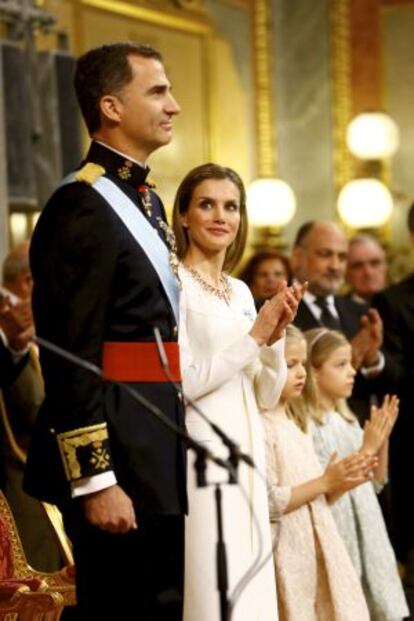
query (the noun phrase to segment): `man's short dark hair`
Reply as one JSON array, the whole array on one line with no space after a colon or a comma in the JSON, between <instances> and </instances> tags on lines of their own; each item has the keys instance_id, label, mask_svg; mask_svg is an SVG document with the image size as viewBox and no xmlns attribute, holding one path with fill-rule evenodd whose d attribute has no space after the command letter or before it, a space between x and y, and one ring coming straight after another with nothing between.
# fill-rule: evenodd
<instances>
[{"instance_id":1,"label":"man's short dark hair","mask_svg":"<svg viewBox=\"0 0 414 621\"><path fill-rule=\"evenodd\" d=\"M296 234L296 236L293 243L293 247L302 246L305 239L310 232L313 227L315 223L315 221L308 221L300 226Z\"/></svg>"},{"instance_id":2,"label":"man's short dark hair","mask_svg":"<svg viewBox=\"0 0 414 621\"><path fill-rule=\"evenodd\" d=\"M75 71L74 86L81 111L90 134L92 134L100 128L101 122L99 106L100 99L105 95L117 93L133 79L132 69L128 59L129 56L140 56L146 58L151 58L162 62L162 58L159 52L147 45L136 44L129 42L117 42L110 44L106 44L88 51L78 59Z\"/></svg>"},{"instance_id":3,"label":"man's short dark hair","mask_svg":"<svg viewBox=\"0 0 414 621\"><path fill-rule=\"evenodd\" d=\"M407 221L409 232L412 234L414 234L414 202L413 202L410 207L408 213Z\"/></svg>"}]
</instances>

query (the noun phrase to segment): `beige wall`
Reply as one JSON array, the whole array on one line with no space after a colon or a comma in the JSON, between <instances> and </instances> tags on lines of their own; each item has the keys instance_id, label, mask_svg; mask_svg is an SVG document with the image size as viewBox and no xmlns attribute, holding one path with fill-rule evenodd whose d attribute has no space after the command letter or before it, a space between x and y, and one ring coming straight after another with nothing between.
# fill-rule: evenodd
<instances>
[{"instance_id":1,"label":"beige wall","mask_svg":"<svg viewBox=\"0 0 414 621\"><path fill-rule=\"evenodd\" d=\"M52 0L46 0L46 7L58 14L60 25L68 31L73 53L79 54L91 47L114 40L130 40L151 44L163 54L168 75L173 84L174 94L183 109L175 123L175 134L172 143L154 154L149 162L159 192L168 207L172 204L173 197L179 182L189 169L201 163L213 160L236 168L247 183L251 180L253 143L251 86L243 80L232 40L224 34L212 10L173 10L173 3L169 0L154 3L136 2L64 0L58 5ZM243 28L250 17L248 2L224 3L230 21L237 32L237 20L243 21ZM242 43L245 54L244 63L249 65L251 61L250 39ZM147 10L150 4L160 10Z\"/></svg>"}]
</instances>

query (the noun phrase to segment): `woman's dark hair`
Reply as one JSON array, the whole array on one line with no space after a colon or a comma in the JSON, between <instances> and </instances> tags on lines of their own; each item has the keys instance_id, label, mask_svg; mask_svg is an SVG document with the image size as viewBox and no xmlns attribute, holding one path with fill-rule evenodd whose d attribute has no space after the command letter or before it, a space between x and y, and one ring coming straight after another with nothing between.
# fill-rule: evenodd
<instances>
[{"instance_id":1,"label":"woman's dark hair","mask_svg":"<svg viewBox=\"0 0 414 621\"><path fill-rule=\"evenodd\" d=\"M242 280L247 284L250 288L259 269L262 262L274 259L279 260L283 265L286 272L288 284L291 284L292 278L292 273L289 259L281 253L273 249L269 249L255 254L250 258L238 276Z\"/></svg>"},{"instance_id":2,"label":"woman's dark hair","mask_svg":"<svg viewBox=\"0 0 414 621\"><path fill-rule=\"evenodd\" d=\"M74 86L78 102L90 135L100 128L101 122L99 107L99 102L103 96L117 93L133 79L133 73L129 60L129 56L139 56L145 58L151 58L162 62L162 58L159 52L147 45L136 44L129 42L118 42L110 44L106 44L90 50L81 56L77 61L74 78Z\"/></svg>"},{"instance_id":3,"label":"woman's dark hair","mask_svg":"<svg viewBox=\"0 0 414 621\"><path fill-rule=\"evenodd\" d=\"M181 221L181 215L185 214L188 210L194 191L199 184L206 180L214 179L221 180L227 179L233 183L238 189L240 194L240 222L237 234L233 242L227 250L223 268L227 271L232 271L239 261L244 251L246 243L248 228L246 201L246 192L242 181L238 174L230 168L211 163L207 163L192 169L185 177L182 181L177 191L174 203L173 212L173 227L177 243L177 250L178 258L182 260L186 255L189 245L188 233Z\"/></svg>"}]
</instances>

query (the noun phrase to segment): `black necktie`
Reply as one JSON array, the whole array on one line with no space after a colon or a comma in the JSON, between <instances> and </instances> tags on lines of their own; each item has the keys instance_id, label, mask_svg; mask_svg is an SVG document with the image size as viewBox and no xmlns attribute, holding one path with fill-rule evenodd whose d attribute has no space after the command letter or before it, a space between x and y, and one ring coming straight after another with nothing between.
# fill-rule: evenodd
<instances>
[{"instance_id":1,"label":"black necktie","mask_svg":"<svg viewBox=\"0 0 414 621\"><path fill-rule=\"evenodd\" d=\"M339 319L333 315L333 314L330 310L326 297L316 297L315 302L321 310L320 323L325 327L329 329L336 330L341 330L341 325Z\"/></svg>"}]
</instances>

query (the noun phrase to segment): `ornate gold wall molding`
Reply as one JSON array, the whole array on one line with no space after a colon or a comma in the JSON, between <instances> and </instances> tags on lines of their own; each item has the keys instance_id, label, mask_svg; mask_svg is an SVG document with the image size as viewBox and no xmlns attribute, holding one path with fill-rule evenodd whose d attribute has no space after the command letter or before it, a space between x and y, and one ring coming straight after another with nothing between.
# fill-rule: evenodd
<instances>
[{"instance_id":1,"label":"ornate gold wall molding","mask_svg":"<svg viewBox=\"0 0 414 621\"><path fill-rule=\"evenodd\" d=\"M331 87L333 107L332 111L333 125L333 155L335 187L337 191L347 182L353 178L353 159L347 148L346 141L346 128L352 117L351 37L350 4L350 0L331 0L330 7L331 39Z\"/></svg>"},{"instance_id":2,"label":"ornate gold wall molding","mask_svg":"<svg viewBox=\"0 0 414 621\"><path fill-rule=\"evenodd\" d=\"M204 5L204 0L172 0L173 4L181 8L188 9L190 9L199 8Z\"/></svg>"},{"instance_id":3,"label":"ornate gold wall molding","mask_svg":"<svg viewBox=\"0 0 414 621\"><path fill-rule=\"evenodd\" d=\"M151 24L170 28L196 34L202 34L207 35L211 33L211 25L206 21L199 19L195 19L194 15L187 16L164 12L120 0L80 0L82 5L116 13L125 16L151 23Z\"/></svg>"},{"instance_id":4,"label":"ornate gold wall molding","mask_svg":"<svg viewBox=\"0 0 414 621\"><path fill-rule=\"evenodd\" d=\"M259 177L274 177L277 173L276 140L273 109L275 100L272 96L272 69L271 36L271 9L269 0L254 0L253 7L253 35L254 63L256 110L256 126L257 134L256 138L257 162L257 172Z\"/></svg>"},{"instance_id":5,"label":"ornate gold wall molding","mask_svg":"<svg viewBox=\"0 0 414 621\"><path fill-rule=\"evenodd\" d=\"M242 9L244 10L252 8L251 7L251 0L217 0L220 4L229 6Z\"/></svg>"}]
</instances>

